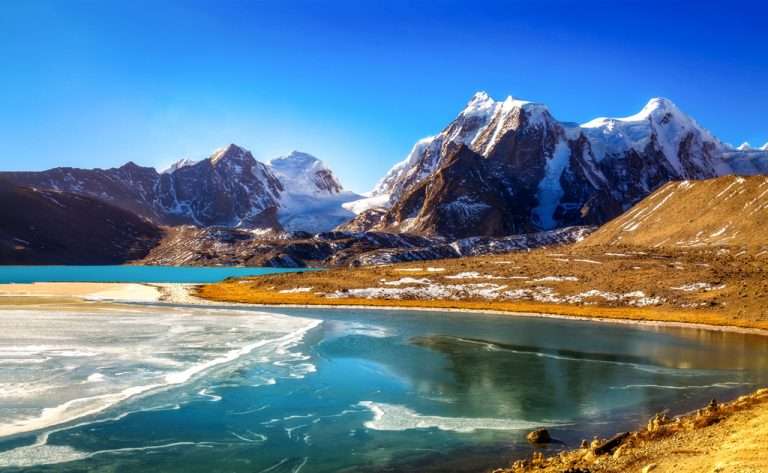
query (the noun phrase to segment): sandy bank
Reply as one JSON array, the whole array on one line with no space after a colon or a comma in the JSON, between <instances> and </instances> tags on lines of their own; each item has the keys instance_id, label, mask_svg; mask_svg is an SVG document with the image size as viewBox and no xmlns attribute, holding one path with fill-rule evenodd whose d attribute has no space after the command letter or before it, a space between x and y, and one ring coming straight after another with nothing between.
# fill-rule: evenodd
<instances>
[{"instance_id":1,"label":"sandy bank","mask_svg":"<svg viewBox=\"0 0 768 473\"><path fill-rule=\"evenodd\" d=\"M161 294L159 288L144 284L128 283L34 283L30 284L0 284L0 297L42 297L75 298L94 301L155 302L159 300Z\"/></svg>"},{"instance_id":2,"label":"sandy bank","mask_svg":"<svg viewBox=\"0 0 768 473\"><path fill-rule=\"evenodd\" d=\"M487 314L585 321L639 326L694 329L768 336L768 330L720 324L638 318L633 310L611 311L606 315L605 309L594 307L595 316L585 315L583 308L564 305L550 308L552 313L525 310L524 306L512 305L508 308L498 309L491 305L479 304L468 301L454 301L448 304L439 303L430 306L428 301L389 300L384 304L376 300L352 300L346 299L306 304L291 302L291 298L279 295L276 301L265 303L212 299L205 298L205 292L199 291L204 286L193 284L167 283L139 284L135 283L34 283L0 285L0 306L7 305L18 298L53 299L69 298L80 301L107 302L161 303L241 308L248 307L341 309L352 310L358 309L371 310L409 310L429 312L451 312L473 314Z\"/></svg>"}]
</instances>

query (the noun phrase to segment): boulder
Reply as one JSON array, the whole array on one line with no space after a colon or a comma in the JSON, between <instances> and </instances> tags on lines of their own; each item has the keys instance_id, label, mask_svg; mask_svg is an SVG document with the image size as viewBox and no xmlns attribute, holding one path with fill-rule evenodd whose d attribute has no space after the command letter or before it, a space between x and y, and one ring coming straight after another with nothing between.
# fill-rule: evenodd
<instances>
[{"instance_id":1,"label":"boulder","mask_svg":"<svg viewBox=\"0 0 768 473\"><path fill-rule=\"evenodd\" d=\"M526 437L529 443L536 444L543 444L550 443L553 441L547 429L538 429L528 433Z\"/></svg>"}]
</instances>

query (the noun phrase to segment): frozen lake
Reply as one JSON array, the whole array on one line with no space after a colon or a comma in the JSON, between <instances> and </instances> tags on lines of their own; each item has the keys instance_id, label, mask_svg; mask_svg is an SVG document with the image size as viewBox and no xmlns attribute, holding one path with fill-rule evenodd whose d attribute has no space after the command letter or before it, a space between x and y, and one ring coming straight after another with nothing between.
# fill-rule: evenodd
<instances>
[{"instance_id":1,"label":"frozen lake","mask_svg":"<svg viewBox=\"0 0 768 473\"><path fill-rule=\"evenodd\" d=\"M715 398L733 397L766 382L768 350L762 337L678 329L651 330L629 326L534 318L405 311L297 309L239 311L196 308L115 305L82 313L0 309L0 466L5 471L158 471L199 472L478 471L530 452L523 435L541 425L572 447L582 438L636 426L661 409L679 412Z\"/></svg>"}]
</instances>

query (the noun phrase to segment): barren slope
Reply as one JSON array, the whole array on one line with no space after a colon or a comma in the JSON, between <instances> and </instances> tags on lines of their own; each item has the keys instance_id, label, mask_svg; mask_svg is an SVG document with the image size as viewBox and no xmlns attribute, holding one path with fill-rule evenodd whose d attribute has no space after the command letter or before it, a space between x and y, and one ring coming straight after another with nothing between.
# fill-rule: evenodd
<instances>
[{"instance_id":1,"label":"barren slope","mask_svg":"<svg viewBox=\"0 0 768 473\"><path fill-rule=\"evenodd\" d=\"M696 248L728 247L752 254L759 254L768 250L768 176L740 177L727 176L709 180L670 182L617 218L606 224L577 246L620 245L639 247Z\"/></svg>"}]
</instances>

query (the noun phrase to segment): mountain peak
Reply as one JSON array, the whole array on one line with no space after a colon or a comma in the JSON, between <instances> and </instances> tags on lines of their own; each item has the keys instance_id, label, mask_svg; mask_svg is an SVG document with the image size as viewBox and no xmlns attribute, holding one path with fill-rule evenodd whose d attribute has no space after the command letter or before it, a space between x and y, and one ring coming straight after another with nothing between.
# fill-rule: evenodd
<instances>
[{"instance_id":1,"label":"mountain peak","mask_svg":"<svg viewBox=\"0 0 768 473\"><path fill-rule=\"evenodd\" d=\"M581 128L598 128L606 126L610 128L621 122L630 122L665 121L669 121L668 115L686 122L691 122L691 119L678 108L671 100L661 97L656 97L650 99L642 109L637 113L633 115L618 118L610 117L599 117L585 123L581 124Z\"/></svg>"},{"instance_id":2,"label":"mountain peak","mask_svg":"<svg viewBox=\"0 0 768 473\"><path fill-rule=\"evenodd\" d=\"M682 113L678 107L669 99L661 97L656 97L650 99L640 112L630 117L623 119L626 121L633 121L646 120L649 118L653 118L662 117L669 113L676 115L682 115Z\"/></svg>"},{"instance_id":3,"label":"mountain peak","mask_svg":"<svg viewBox=\"0 0 768 473\"><path fill-rule=\"evenodd\" d=\"M494 101L486 91L478 91L474 93L469 102L469 103L478 102Z\"/></svg>"},{"instance_id":4,"label":"mountain peak","mask_svg":"<svg viewBox=\"0 0 768 473\"><path fill-rule=\"evenodd\" d=\"M294 150L290 154L273 159L269 163L270 168L281 181L289 193L298 194L335 194L342 191L342 187L330 169L318 158L308 153Z\"/></svg>"},{"instance_id":5,"label":"mountain peak","mask_svg":"<svg viewBox=\"0 0 768 473\"><path fill-rule=\"evenodd\" d=\"M647 103L644 108L645 109L655 110L656 109L675 109L678 107L670 99L663 97L652 97Z\"/></svg>"},{"instance_id":6,"label":"mountain peak","mask_svg":"<svg viewBox=\"0 0 768 473\"><path fill-rule=\"evenodd\" d=\"M317 163L323 163L318 158L308 153L302 152L297 150L293 150L288 155L275 158L269 162L271 166L280 166L289 163L299 166L308 166Z\"/></svg>"},{"instance_id":7,"label":"mountain peak","mask_svg":"<svg viewBox=\"0 0 768 473\"><path fill-rule=\"evenodd\" d=\"M760 149L764 151L768 151L768 142L766 142Z\"/></svg>"},{"instance_id":8,"label":"mountain peak","mask_svg":"<svg viewBox=\"0 0 768 473\"><path fill-rule=\"evenodd\" d=\"M737 150L744 151L752 150L752 149L751 145L747 142L745 141L736 148Z\"/></svg>"},{"instance_id":9,"label":"mountain peak","mask_svg":"<svg viewBox=\"0 0 768 473\"><path fill-rule=\"evenodd\" d=\"M241 160L249 156L253 159L249 151L235 144L229 144L228 146L216 150L209 158L212 164L216 164L221 161L228 160Z\"/></svg>"},{"instance_id":10,"label":"mountain peak","mask_svg":"<svg viewBox=\"0 0 768 473\"><path fill-rule=\"evenodd\" d=\"M488 113L488 111L492 110L496 103L497 102L484 91L478 91L470 99L462 113L464 116Z\"/></svg>"},{"instance_id":11,"label":"mountain peak","mask_svg":"<svg viewBox=\"0 0 768 473\"><path fill-rule=\"evenodd\" d=\"M119 167L121 168L119 169L134 169L141 168L141 166L140 166L133 161L129 161Z\"/></svg>"},{"instance_id":12,"label":"mountain peak","mask_svg":"<svg viewBox=\"0 0 768 473\"><path fill-rule=\"evenodd\" d=\"M491 113L501 107L504 109L519 108L534 106L538 108L547 108L542 104L509 96L502 101L495 101L486 91L477 91L472 97L463 111L463 115L475 115Z\"/></svg>"}]
</instances>

